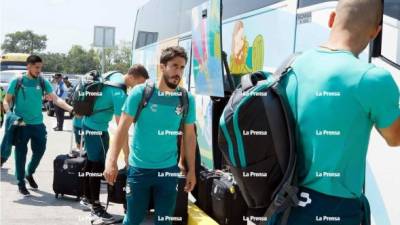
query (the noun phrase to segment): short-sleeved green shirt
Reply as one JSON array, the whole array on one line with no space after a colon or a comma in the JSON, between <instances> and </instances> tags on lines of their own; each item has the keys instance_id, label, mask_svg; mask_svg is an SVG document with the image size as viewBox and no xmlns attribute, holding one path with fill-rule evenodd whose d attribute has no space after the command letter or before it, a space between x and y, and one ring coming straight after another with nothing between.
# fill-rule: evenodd
<instances>
[{"instance_id":1,"label":"short-sleeved green shirt","mask_svg":"<svg viewBox=\"0 0 400 225\"><path fill-rule=\"evenodd\" d=\"M106 86L101 90L102 94L96 98L94 106L94 111L95 113L90 116L83 118L82 124L87 127L94 130L101 131L107 131L109 123L112 119L113 115L120 116L122 111L122 107L127 97L125 91L120 88L110 86ZM123 76L120 72L112 75L109 79L109 81L119 83L124 83ZM105 110L103 109L107 109L107 110L96 113L96 111Z\"/></svg>"},{"instance_id":2,"label":"short-sleeved green shirt","mask_svg":"<svg viewBox=\"0 0 400 225\"><path fill-rule=\"evenodd\" d=\"M371 129L374 125L379 128L385 128L389 126L400 116L399 101L399 89L390 73L383 69L359 60L349 51L330 51L323 49L315 49L303 53L298 57L293 65L292 74L286 77L286 91L292 111L295 115L297 110L297 122L299 126L299 153L298 167L300 185L330 195L348 198L355 198L360 196L364 182L366 162L366 157ZM296 92L296 83L298 83L298 89Z\"/></svg>"},{"instance_id":3,"label":"short-sleeved green shirt","mask_svg":"<svg viewBox=\"0 0 400 225\"><path fill-rule=\"evenodd\" d=\"M29 75L24 75L22 78L22 86L19 90L17 96L15 100L16 102L14 110L17 115L23 118L23 119L26 124L35 125L43 123L42 104L42 90L39 78L32 78L27 76ZM18 82L18 78L14 78L11 82L7 92L8 94L15 95L15 88ZM45 94L51 93L53 90L51 85L48 80L44 79L45 89Z\"/></svg>"},{"instance_id":4,"label":"short-sleeved green shirt","mask_svg":"<svg viewBox=\"0 0 400 225\"><path fill-rule=\"evenodd\" d=\"M179 110L180 104L180 96L174 95L181 92L174 92L168 93L160 92L158 88L155 88L154 92L148 104L141 113L139 120L135 123L133 140L130 147L131 150L129 158L129 165L136 167L150 169L168 168L177 164L177 137L182 116L182 112ZM134 117L135 115L144 90L145 84L142 84L135 87L131 92L127 99L126 103L124 104L123 111L130 116ZM184 124L192 124L196 121L195 108L195 101L193 96L189 92L188 96L189 100L189 109Z\"/></svg>"}]
</instances>

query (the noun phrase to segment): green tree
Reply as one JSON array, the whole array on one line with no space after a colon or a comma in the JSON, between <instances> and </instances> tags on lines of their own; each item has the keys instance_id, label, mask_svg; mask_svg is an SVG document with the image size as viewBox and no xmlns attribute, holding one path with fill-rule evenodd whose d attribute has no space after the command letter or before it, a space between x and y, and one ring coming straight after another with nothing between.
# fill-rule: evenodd
<instances>
[{"instance_id":1,"label":"green tree","mask_svg":"<svg viewBox=\"0 0 400 225\"><path fill-rule=\"evenodd\" d=\"M131 64L131 57L132 53L131 48L131 42L123 41L121 41L118 45L113 48L109 48L105 49L105 72L115 70L119 71L123 73L127 72ZM101 61L102 54L101 50L98 50L97 53L99 56Z\"/></svg>"},{"instance_id":2,"label":"green tree","mask_svg":"<svg viewBox=\"0 0 400 225\"><path fill-rule=\"evenodd\" d=\"M34 31L27 30L25 31L18 31L14 33L12 33L6 34L5 39L1 47L4 53L12 52L21 53L30 53L28 54L38 53L46 49L46 43L47 39L46 35L39 35L32 32Z\"/></svg>"},{"instance_id":3,"label":"green tree","mask_svg":"<svg viewBox=\"0 0 400 225\"><path fill-rule=\"evenodd\" d=\"M48 72L60 72L64 73L66 69L66 64L67 56L63 53L47 53L39 55L42 57L42 58L44 62L43 69L43 71Z\"/></svg>"},{"instance_id":4,"label":"green tree","mask_svg":"<svg viewBox=\"0 0 400 225\"><path fill-rule=\"evenodd\" d=\"M83 74L91 70L98 69L100 68L99 58L95 51L91 48L88 52L82 47L78 45L74 45L69 51L66 59L65 66L65 72L70 73L74 73Z\"/></svg>"}]
</instances>

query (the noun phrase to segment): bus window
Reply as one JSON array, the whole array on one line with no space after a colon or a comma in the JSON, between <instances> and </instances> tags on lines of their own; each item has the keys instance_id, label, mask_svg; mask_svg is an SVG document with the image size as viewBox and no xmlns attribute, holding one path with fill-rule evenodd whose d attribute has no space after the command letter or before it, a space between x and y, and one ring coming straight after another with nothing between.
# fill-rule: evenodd
<instances>
[{"instance_id":1,"label":"bus window","mask_svg":"<svg viewBox=\"0 0 400 225\"><path fill-rule=\"evenodd\" d=\"M151 0L140 9L137 15L135 29L134 41L136 49L160 41L173 37L191 30L191 12L192 8L206 1L204 0Z\"/></svg>"},{"instance_id":2,"label":"bus window","mask_svg":"<svg viewBox=\"0 0 400 225\"><path fill-rule=\"evenodd\" d=\"M25 70L27 65L26 60L28 58L29 54L21 53L6 53L1 56L0 63L1 67L1 71L6 70Z\"/></svg>"},{"instance_id":3,"label":"bus window","mask_svg":"<svg viewBox=\"0 0 400 225\"><path fill-rule=\"evenodd\" d=\"M321 3L332 1L334 0L299 0L299 8L301 8L314 5Z\"/></svg>"},{"instance_id":4,"label":"bus window","mask_svg":"<svg viewBox=\"0 0 400 225\"><path fill-rule=\"evenodd\" d=\"M293 53L293 47L295 32L295 20L296 18L294 1L286 1L249 12L223 21L222 29L223 49L227 54L227 59L230 71L237 85L241 75L261 70L273 72L279 66L283 60ZM262 29L259 28L262 23Z\"/></svg>"},{"instance_id":5,"label":"bus window","mask_svg":"<svg viewBox=\"0 0 400 225\"><path fill-rule=\"evenodd\" d=\"M285 1L283 0L262 0L264 1L256 0L245 0L247 1L239 0L223 0L223 13L222 15L223 19L227 19L232 17L235 16L258 9L280 2Z\"/></svg>"},{"instance_id":6,"label":"bus window","mask_svg":"<svg viewBox=\"0 0 400 225\"><path fill-rule=\"evenodd\" d=\"M384 13L382 29L382 40L381 55L395 64L400 65L400 1L396 0L384 0Z\"/></svg>"}]
</instances>

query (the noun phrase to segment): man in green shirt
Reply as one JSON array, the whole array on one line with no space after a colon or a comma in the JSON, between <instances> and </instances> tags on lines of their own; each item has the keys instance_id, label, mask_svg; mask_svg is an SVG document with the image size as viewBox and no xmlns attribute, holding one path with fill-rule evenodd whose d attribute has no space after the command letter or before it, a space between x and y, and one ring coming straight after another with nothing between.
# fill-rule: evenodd
<instances>
[{"instance_id":1,"label":"man in green shirt","mask_svg":"<svg viewBox=\"0 0 400 225\"><path fill-rule=\"evenodd\" d=\"M151 196L153 196L155 208L154 224L159 225L172 225L172 218L175 207L177 192L177 184L179 173L178 162L178 150L177 141L178 135L182 135L178 132L181 120L184 120L183 134L184 157L188 167L186 178L185 192L191 192L196 183L195 170L195 154L196 138L194 129L195 117L195 101L192 95L188 95L189 108L186 117L183 117L179 94L181 94L179 86L187 60L186 51L181 47L176 46L164 49L161 54L160 65L162 76L146 106L142 111L138 120L134 118L142 97L144 88L148 84L139 85L133 89L124 105L122 116L110 152L107 157L104 174L107 181L112 184L114 183L118 172L117 163L117 158L130 126L134 122L134 135L131 146L126 192L127 204L127 213L124 219L123 225L139 225L146 215Z\"/></svg>"},{"instance_id":2,"label":"man in green shirt","mask_svg":"<svg viewBox=\"0 0 400 225\"><path fill-rule=\"evenodd\" d=\"M87 153L88 159L85 168L85 177L84 188L85 196L88 201L81 201L81 204L91 209L90 219L93 224L113 223L114 219L111 215L106 212L105 208L101 205L99 200L100 194L100 185L105 159L109 146L109 137L108 128L109 124L114 114L117 125L120 119L122 108L126 98L126 92L122 89L117 87L105 85L102 89L95 101L92 115L83 117L82 122L82 129L84 140L84 147ZM148 78L148 74L146 70L142 65L136 64L130 68L127 74L115 73L110 76L107 81L116 84L120 84L126 87L132 87L143 82ZM129 154L128 139L126 136L126 142L121 146L124 150L125 156Z\"/></svg>"},{"instance_id":3,"label":"man in green shirt","mask_svg":"<svg viewBox=\"0 0 400 225\"><path fill-rule=\"evenodd\" d=\"M26 125L20 128L17 137L18 141L15 147L15 155L16 175L18 182L19 192L25 196L29 196L29 192L26 188L24 179L26 179L32 188L37 189L38 186L33 178L33 174L38 166L46 148L47 136L46 128L43 123L42 104L43 93L48 100L52 100L55 104L67 111L72 112L72 107L53 93L52 87L49 81L40 77L41 70L43 65L42 60L39 56L32 55L27 58L27 74L23 76L21 85L16 93L16 88L19 78L12 80L9 87L4 101L3 102L5 111L9 112L11 104L14 104L14 112L17 116L21 117ZM27 151L27 144L31 140L32 158L25 171L25 167ZM2 164L8 158L1 157Z\"/></svg>"},{"instance_id":4,"label":"man in green shirt","mask_svg":"<svg viewBox=\"0 0 400 225\"><path fill-rule=\"evenodd\" d=\"M289 217L288 224L293 225L334 224L360 225L362 216L362 191L365 178L366 158L370 133L374 126L390 146L400 146L400 124L399 89L390 73L384 69L359 60L358 56L368 44L372 40L377 36L381 29L380 22L382 18L382 7L381 0L340 0L336 9L330 16L329 25L332 29L329 40L320 47L305 52L296 59L285 81L286 91L291 109L297 120L299 136L298 163L298 174L301 197L301 202L298 207L293 208Z\"/></svg>"}]
</instances>

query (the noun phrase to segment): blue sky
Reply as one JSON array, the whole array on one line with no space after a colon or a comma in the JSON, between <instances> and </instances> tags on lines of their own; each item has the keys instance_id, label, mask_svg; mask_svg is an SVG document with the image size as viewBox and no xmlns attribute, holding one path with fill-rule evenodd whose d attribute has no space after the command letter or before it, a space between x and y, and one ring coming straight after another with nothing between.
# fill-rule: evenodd
<instances>
[{"instance_id":1,"label":"blue sky","mask_svg":"<svg viewBox=\"0 0 400 225\"><path fill-rule=\"evenodd\" d=\"M46 51L53 52L67 52L71 46L77 44L89 49L93 41L93 31L95 25L116 27L116 45L121 41L131 41L133 36L134 21L136 14L136 10L149 0L0 0L0 42L2 43L5 37L5 34L17 31L21 31L29 29L37 34L46 35L48 39Z\"/></svg>"}]
</instances>

